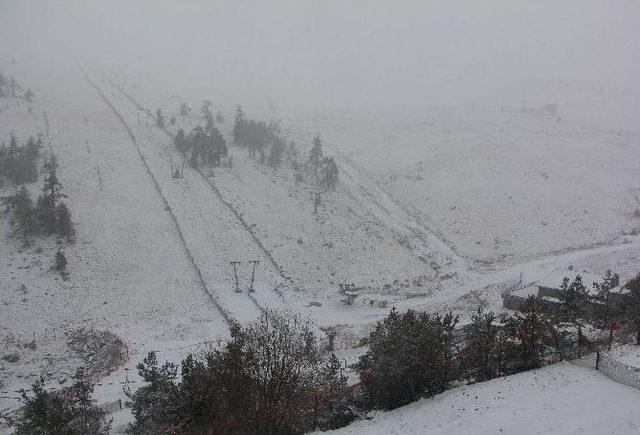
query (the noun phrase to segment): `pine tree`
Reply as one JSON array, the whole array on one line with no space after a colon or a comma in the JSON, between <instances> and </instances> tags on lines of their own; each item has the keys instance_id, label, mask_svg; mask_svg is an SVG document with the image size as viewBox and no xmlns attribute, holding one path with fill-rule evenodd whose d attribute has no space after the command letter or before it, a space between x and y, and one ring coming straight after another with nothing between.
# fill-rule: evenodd
<instances>
[{"instance_id":1,"label":"pine tree","mask_svg":"<svg viewBox=\"0 0 640 435\"><path fill-rule=\"evenodd\" d=\"M62 192L62 184L58 181L57 174L57 162L53 156L45 162L44 168L46 172L44 186L42 190L43 193L38 197L37 204L37 209L38 219L42 229L47 234L51 234L55 233L57 224L56 219L56 210L59 200L67 197Z\"/></svg>"},{"instance_id":2,"label":"pine tree","mask_svg":"<svg viewBox=\"0 0 640 435\"><path fill-rule=\"evenodd\" d=\"M161 109L157 109L156 114L156 120L158 127L163 128L165 124L164 117L162 113Z\"/></svg>"},{"instance_id":3,"label":"pine tree","mask_svg":"<svg viewBox=\"0 0 640 435\"><path fill-rule=\"evenodd\" d=\"M607 328L611 327L611 322L614 320L615 310L613 306L611 295L611 290L614 286L614 278L611 270L607 270L601 283L595 282L593 283L593 287L596 294L595 298L594 298L597 303L595 313L595 319L602 327Z\"/></svg>"},{"instance_id":4,"label":"pine tree","mask_svg":"<svg viewBox=\"0 0 640 435\"><path fill-rule=\"evenodd\" d=\"M7 95L7 84L8 84L7 80L3 74L1 72L0 75L0 97L3 97Z\"/></svg>"},{"instance_id":5,"label":"pine tree","mask_svg":"<svg viewBox=\"0 0 640 435\"><path fill-rule=\"evenodd\" d=\"M572 282L565 277L560 287L560 299L561 303L560 310L560 318L562 321L569 322L577 328L577 343L579 346L583 344L582 323L583 319L588 318L588 310L589 298L588 291L581 278L578 274Z\"/></svg>"},{"instance_id":6,"label":"pine tree","mask_svg":"<svg viewBox=\"0 0 640 435\"><path fill-rule=\"evenodd\" d=\"M61 201L56 208L56 231L59 236L66 238L67 241L72 241L75 234L75 230L74 225L71 218L71 214L67 207L65 203Z\"/></svg>"},{"instance_id":7,"label":"pine tree","mask_svg":"<svg viewBox=\"0 0 640 435\"><path fill-rule=\"evenodd\" d=\"M313 171L314 175L316 175L321 164L323 159L322 142L319 136L315 136L313 140L313 144L309 154L308 164L310 165Z\"/></svg>"},{"instance_id":8,"label":"pine tree","mask_svg":"<svg viewBox=\"0 0 640 435\"><path fill-rule=\"evenodd\" d=\"M329 189L334 190L338 180L338 176L339 172L337 165L332 157L325 157L322 163L320 173L320 178L319 182L325 189Z\"/></svg>"},{"instance_id":9,"label":"pine tree","mask_svg":"<svg viewBox=\"0 0 640 435\"><path fill-rule=\"evenodd\" d=\"M353 409L353 400L350 394L347 382L347 377L343 372L340 362L333 352L326 363L320 368L318 378L316 382L319 388L313 390L313 421L311 430L319 429L324 431L344 427L354 420L356 416Z\"/></svg>"},{"instance_id":10,"label":"pine tree","mask_svg":"<svg viewBox=\"0 0 640 435\"><path fill-rule=\"evenodd\" d=\"M21 186L17 193L8 201L14 209L14 215L12 221L15 235L19 237L25 245L29 244L32 236L36 233L36 223L35 214L32 201L28 190L25 186Z\"/></svg>"},{"instance_id":11,"label":"pine tree","mask_svg":"<svg viewBox=\"0 0 640 435\"><path fill-rule=\"evenodd\" d=\"M552 323L548 318L543 308L535 297L531 296L523 302L520 312L504 320L504 335L503 339L505 348L504 360L501 365L504 373L512 373L534 369L542 365L545 352L549 343L557 344L556 333Z\"/></svg>"},{"instance_id":12,"label":"pine tree","mask_svg":"<svg viewBox=\"0 0 640 435\"><path fill-rule=\"evenodd\" d=\"M636 277L627 282L624 287L629 291L625 298L625 304L626 308L625 313L625 318L632 327L635 327L636 333L636 345L640 345L640 272Z\"/></svg>"},{"instance_id":13,"label":"pine tree","mask_svg":"<svg viewBox=\"0 0 640 435\"><path fill-rule=\"evenodd\" d=\"M72 386L57 392L46 391L44 378L41 377L32 384L31 395L22 390L22 399L24 405L16 426L16 435L30 435L34 434L51 435L107 435L111 425L111 421L106 420L104 411L97 407L91 396L94 388L84 379L77 382Z\"/></svg>"},{"instance_id":14,"label":"pine tree","mask_svg":"<svg viewBox=\"0 0 640 435\"><path fill-rule=\"evenodd\" d=\"M177 150L182 154L185 154L188 150L188 142L187 142L184 130L182 128L178 128L173 140Z\"/></svg>"},{"instance_id":15,"label":"pine tree","mask_svg":"<svg viewBox=\"0 0 640 435\"><path fill-rule=\"evenodd\" d=\"M500 348L499 337L500 327L496 322L496 318L493 312L484 313L480 307L475 315L473 315L472 322L465 330L464 365L471 380L480 381L490 380L499 375L500 371Z\"/></svg>"},{"instance_id":16,"label":"pine tree","mask_svg":"<svg viewBox=\"0 0 640 435\"><path fill-rule=\"evenodd\" d=\"M237 104L235 115L234 125L232 133L233 137L233 145L247 145L242 133L243 133L244 121L245 114L241 106Z\"/></svg>"}]
</instances>

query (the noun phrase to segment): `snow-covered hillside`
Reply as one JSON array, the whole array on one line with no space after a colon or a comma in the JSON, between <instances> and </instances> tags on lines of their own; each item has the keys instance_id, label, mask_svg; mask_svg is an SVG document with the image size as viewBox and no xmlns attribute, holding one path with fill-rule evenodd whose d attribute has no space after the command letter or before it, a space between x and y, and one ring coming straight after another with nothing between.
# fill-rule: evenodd
<instances>
[{"instance_id":1,"label":"snow-covered hillside","mask_svg":"<svg viewBox=\"0 0 640 435\"><path fill-rule=\"evenodd\" d=\"M386 434L513 434L532 435L601 434L622 435L640 432L640 410L637 405L640 401L640 391L614 382L594 371L567 363L561 363L536 370L469 386L458 387L429 399L424 399L393 411L374 413L369 420L360 421L342 429L326 432L334 435L359 434L379 435Z\"/></svg>"},{"instance_id":2,"label":"snow-covered hillside","mask_svg":"<svg viewBox=\"0 0 640 435\"><path fill-rule=\"evenodd\" d=\"M0 425L11 420L20 405L20 391L42 375L52 391L70 385L78 366L99 364L92 338L105 337L124 354L112 367L94 367L95 397L102 404L124 399L123 388L142 385L135 366L151 351L172 363L228 339L230 325L249 323L272 308L308 319L322 348L331 341L350 382L358 378L352 364L368 349L364 339L392 308L436 313L455 312L464 326L479 307L503 315L502 294L525 284L559 285L563 277L598 277L611 269L624 282L640 273L640 34L638 1L552 0L519 4L503 0L490 7L471 1L346 4L339 2L192 2L20 2L0 0L0 71L34 92L34 98L0 95L0 145L42 134L44 154L57 156L59 180L75 226L75 241L38 234L28 247L14 236L9 206L0 209ZM639 433L638 392L616 384L587 369L563 364L454 390L351 426L336 433ZM278 122L287 143L296 142L298 160L270 166L231 141L237 103L250 119ZM173 142L174 133L205 124L200 108L208 100L229 148L221 166L192 168ZM324 188L304 164L316 134L338 169L336 189ZM51 269L57 252L65 251L69 279ZM616 348L618 358L634 365L640 357L633 346ZM132 416L128 409L115 413L114 431L124 431ZM44 173L26 186L35 202L43 188ZM18 189L1 178L0 201ZM155 121L159 109L167 122L161 129ZM188 115L178 113L183 102L193 109Z\"/></svg>"}]
</instances>

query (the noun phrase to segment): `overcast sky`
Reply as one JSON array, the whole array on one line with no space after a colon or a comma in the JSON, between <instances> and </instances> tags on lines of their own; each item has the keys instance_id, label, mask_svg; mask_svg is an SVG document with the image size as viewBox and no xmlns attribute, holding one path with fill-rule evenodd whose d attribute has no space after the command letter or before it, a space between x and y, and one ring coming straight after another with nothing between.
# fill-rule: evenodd
<instances>
[{"instance_id":1,"label":"overcast sky","mask_svg":"<svg viewBox=\"0 0 640 435\"><path fill-rule=\"evenodd\" d=\"M72 57L123 73L167 93L197 94L229 104L240 102L251 107L270 107L290 111L318 108L346 108L354 110L382 110L417 109L436 104L539 104L553 102L577 107L601 98L608 109L626 111L638 106L640 63L640 3L635 0L471 1L337 1L173 1L123 1L33 2L0 0L0 63L13 56L42 62L71 62Z\"/></svg>"}]
</instances>

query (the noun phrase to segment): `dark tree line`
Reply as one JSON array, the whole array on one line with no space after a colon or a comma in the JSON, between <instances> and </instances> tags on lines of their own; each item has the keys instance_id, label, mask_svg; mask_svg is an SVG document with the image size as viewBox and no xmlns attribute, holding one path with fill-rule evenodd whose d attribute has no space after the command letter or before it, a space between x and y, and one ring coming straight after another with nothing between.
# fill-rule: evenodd
<instances>
[{"instance_id":1,"label":"dark tree line","mask_svg":"<svg viewBox=\"0 0 640 435\"><path fill-rule=\"evenodd\" d=\"M177 367L170 363L159 365L155 354L150 353L138 369L146 384L134 393L129 392L130 404L135 420L131 427L133 433L148 434L171 433L272 434L295 434L317 429L329 429L342 426L353 420L354 416L346 378L336 357L322 352L308 324L296 318L267 312L258 322L244 326L235 325L230 329L231 337L228 342L200 357L190 355L182 361L179 378Z\"/></svg>"},{"instance_id":2,"label":"dark tree line","mask_svg":"<svg viewBox=\"0 0 640 435\"><path fill-rule=\"evenodd\" d=\"M296 144L285 136L279 123L273 121L268 123L247 118L241 107L237 105L233 133L233 143L239 146L246 147L250 156L254 158L259 158L260 163L266 163L275 168L279 167L287 160L293 169L299 172L300 168L298 160L299 153ZM337 165L332 157L324 156L320 137L316 136L313 140L306 166L321 187L325 190L334 190L337 183L339 171Z\"/></svg>"},{"instance_id":3,"label":"dark tree line","mask_svg":"<svg viewBox=\"0 0 640 435\"><path fill-rule=\"evenodd\" d=\"M42 188L42 192L38 197L34 206L29 189L23 185L12 195L5 199L4 202L8 209L13 212L11 222L13 227L14 235L22 240L24 244L29 244L34 235L50 235L55 234L72 242L75 231L70 211L62 199L67 197L62 191L62 185L57 178L57 162L54 155L45 160L43 167L44 173L44 184Z\"/></svg>"}]
</instances>

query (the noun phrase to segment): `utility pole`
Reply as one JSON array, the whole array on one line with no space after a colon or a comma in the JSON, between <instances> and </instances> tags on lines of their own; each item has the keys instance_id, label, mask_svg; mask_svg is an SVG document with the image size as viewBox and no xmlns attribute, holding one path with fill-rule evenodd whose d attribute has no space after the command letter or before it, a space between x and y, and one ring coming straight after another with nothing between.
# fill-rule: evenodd
<instances>
[{"instance_id":1,"label":"utility pole","mask_svg":"<svg viewBox=\"0 0 640 435\"><path fill-rule=\"evenodd\" d=\"M253 260L248 262L252 264L252 272L249 290L249 292L253 292L255 291L253 285L254 284L255 272L256 266L261 262L257 260Z\"/></svg>"},{"instance_id":2,"label":"utility pole","mask_svg":"<svg viewBox=\"0 0 640 435\"><path fill-rule=\"evenodd\" d=\"M239 287L237 271L237 265L243 263L239 261L230 261L230 263L233 267L234 271L235 283L236 287L235 291L239 293L241 292L240 288Z\"/></svg>"}]
</instances>

